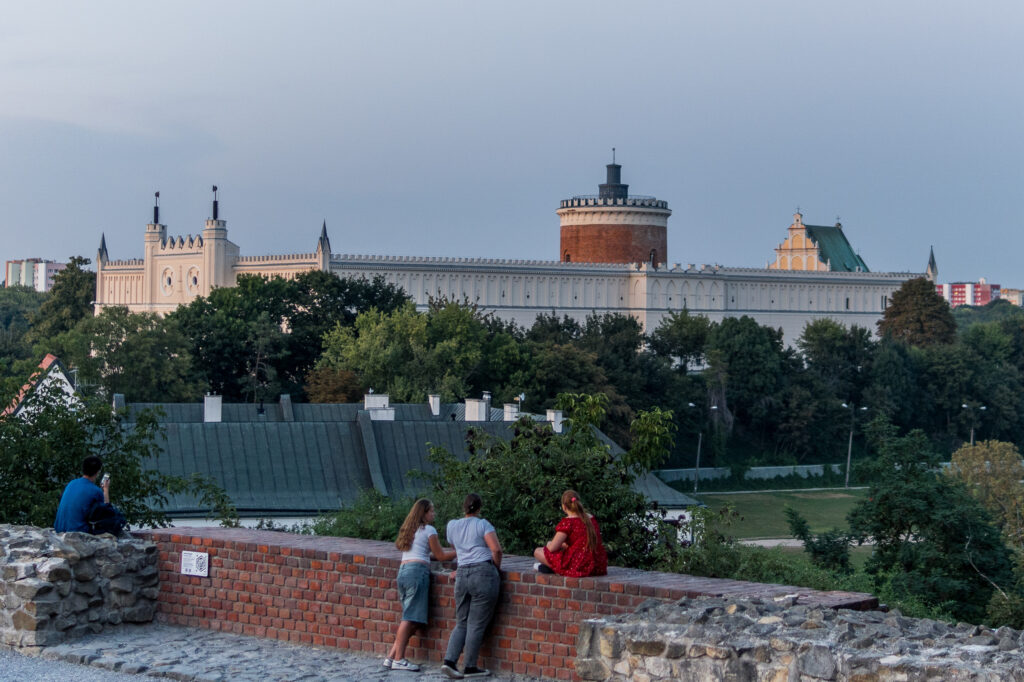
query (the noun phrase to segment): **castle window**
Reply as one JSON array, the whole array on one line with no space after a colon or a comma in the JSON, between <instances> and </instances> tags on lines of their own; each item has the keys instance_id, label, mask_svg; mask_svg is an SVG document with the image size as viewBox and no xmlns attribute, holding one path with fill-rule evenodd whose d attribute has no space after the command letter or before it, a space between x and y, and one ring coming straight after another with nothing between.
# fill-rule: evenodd
<instances>
[{"instance_id":1,"label":"castle window","mask_svg":"<svg viewBox=\"0 0 1024 682\"><path fill-rule=\"evenodd\" d=\"M850 301L849 297L846 297L845 300L845 309L848 310L850 309Z\"/></svg>"},{"instance_id":2,"label":"castle window","mask_svg":"<svg viewBox=\"0 0 1024 682\"><path fill-rule=\"evenodd\" d=\"M571 262L571 256L569 252L567 250L564 255L563 261L569 263L567 262Z\"/></svg>"},{"instance_id":3,"label":"castle window","mask_svg":"<svg viewBox=\"0 0 1024 682\"><path fill-rule=\"evenodd\" d=\"M657 257L657 253L656 249L652 249L650 252L649 257L649 262L652 264L657 264L658 262Z\"/></svg>"}]
</instances>

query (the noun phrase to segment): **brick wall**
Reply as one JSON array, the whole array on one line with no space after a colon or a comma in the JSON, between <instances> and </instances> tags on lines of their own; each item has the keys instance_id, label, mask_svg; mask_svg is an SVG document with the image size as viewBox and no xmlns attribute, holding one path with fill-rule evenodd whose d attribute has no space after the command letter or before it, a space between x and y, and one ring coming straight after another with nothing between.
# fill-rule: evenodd
<instances>
[{"instance_id":1,"label":"brick wall","mask_svg":"<svg viewBox=\"0 0 1024 682\"><path fill-rule=\"evenodd\" d=\"M664 226L646 225L593 224L591 225L565 225L561 227L559 260L564 262L568 252L571 262L588 263L632 263L649 261L651 250L656 250L657 264L667 262L667 230Z\"/></svg>"},{"instance_id":2,"label":"brick wall","mask_svg":"<svg viewBox=\"0 0 1024 682\"><path fill-rule=\"evenodd\" d=\"M175 528L136 533L154 541L159 548L160 591L157 614L165 622L309 644L357 650L383 656L392 643L400 615L395 584L401 554L389 543L343 538L314 537L245 529ZM816 603L831 607L874 608L878 601L866 594L820 592L799 588L649 572L611 567L607 577L580 579L534 573L529 557L506 556L503 562L502 594L491 631L481 652L481 665L494 669L556 679L574 679L575 648L581 622L589 618L631 611L646 599L674 600L707 594L758 597L799 594L801 603ZM434 563L430 627L411 640L407 655L411 660L439 663L454 625L453 589L455 576L451 566ZM184 576L179 570L182 550L209 552L209 577Z\"/></svg>"}]
</instances>

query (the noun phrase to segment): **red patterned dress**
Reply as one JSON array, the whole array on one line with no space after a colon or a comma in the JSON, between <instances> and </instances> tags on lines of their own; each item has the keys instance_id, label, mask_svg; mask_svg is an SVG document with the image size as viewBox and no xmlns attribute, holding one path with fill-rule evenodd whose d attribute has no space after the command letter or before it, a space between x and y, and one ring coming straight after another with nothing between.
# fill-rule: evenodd
<instances>
[{"instance_id":1,"label":"red patterned dress","mask_svg":"<svg viewBox=\"0 0 1024 682\"><path fill-rule=\"evenodd\" d=\"M544 555L553 571L560 575L572 577L600 576L607 574L607 555L601 539L600 529L597 520L590 516L596 535L597 543L591 552L587 548L587 535L583 520L577 517L564 517L556 527L556 532L566 533L567 537L562 549L554 553L544 547Z\"/></svg>"}]
</instances>

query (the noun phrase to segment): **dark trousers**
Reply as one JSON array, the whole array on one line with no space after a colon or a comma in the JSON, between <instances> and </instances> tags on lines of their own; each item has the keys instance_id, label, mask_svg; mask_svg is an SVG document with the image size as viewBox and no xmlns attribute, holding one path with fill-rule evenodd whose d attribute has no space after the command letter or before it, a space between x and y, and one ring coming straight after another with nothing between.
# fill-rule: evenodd
<instances>
[{"instance_id":1,"label":"dark trousers","mask_svg":"<svg viewBox=\"0 0 1024 682\"><path fill-rule=\"evenodd\" d=\"M456 662L465 648L464 667L475 667L484 633L493 615L498 598L500 587L500 577L498 569L490 561L458 567L454 591L456 610L456 625L450 637L445 656L445 660Z\"/></svg>"}]
</instances>

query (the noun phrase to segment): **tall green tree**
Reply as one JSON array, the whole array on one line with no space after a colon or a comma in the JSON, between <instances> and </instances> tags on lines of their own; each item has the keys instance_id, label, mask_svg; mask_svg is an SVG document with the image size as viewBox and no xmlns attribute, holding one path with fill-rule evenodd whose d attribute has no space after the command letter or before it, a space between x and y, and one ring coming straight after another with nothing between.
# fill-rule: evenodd
<instances>
[{"instance_id":1,"label":"tall green tree","mask_svg":"<svg viewBox=\"0 0 1024 682\"><path fill-rule=\"evenodd\" d=\"M668 314L650 335L650 346L655 353L663 357L671 359L677 372L685 375L691 366L699 365L704 361L705 349L713 325L706 316L691 315L686 309Z\"/></svg>"},{"instance_id":2,"label":"tall green tree","mask_svg":"<svg viewBox=\"0 0 1024 682\"><path fill-rule=\"evenodd\" d=\"M41 305L46 298L46 294L21 286L0 287L0 393L11 392L19 386L24 374L15 371L15 364L33 357L32 347L28 340L30 321L38 312Z\"/></svg>"},{"instance_id":3,"label":"tall green tree","mask_svg":"<svg viewBox=\"0 0 1024 682\"><path fill-rule=\"evenodd\" d=\"M914 346L926 346L952 343L956 337L956 324L948 304L937 292L934 284L924 278L915 278L907 281L895 292L878 325L879 334L883 336L888 335Z\"/></svg>"},{"instance_id":4,"label":"tall green tree","mask_svg":"<svg viewBox=\"0 0 1024 682\"><path fill-rule=\"evenodd\" d=\"M188 343L175 324L153 313L130 313L126 307L107 307L99 315L81 320L74 329L60 334L52 340L52 350L69 367L76 369L79 386L83 388L102 389L105 395L124 394L129 402L187 402L199 400L206 388L194 370Z\"/></svg>"},{"instance_id":5,"label":"tall green tree","mask_svg":"<svg viewBox=\"0 0 1024 682\"><path fill-rule=\"evenodd\" d=\"M882 421L872 423L872 447L878 456L861 466L869 469L871 484L868 497L857 504L848 517L851 535L860 542L874 542L874 551L866 567L879 584L885 582L898 594L915 596L929 604L947 609L958 618L971 622L981 622L994 589L1011 589L1014 584L1011 556L990 516L962 485L941 474L939 468L940 459L921 430L900 437L894 427Z\"/></svg>"},{"instance_id":6,"label":"tall green tree","mask_svg":"<svg viewBox=\"0 0 1024 682\"><path fill-rule=\"evenodd\" d=\"M49 295L32 319L32 328L29 335L29 341L35 344L42 343L58 334L71 330L81 320L93 314L93 302L96 298L96 276L94 272L85 268L91 263L90 259L72 255L66 268L56 273Z\"/></svg>"},{"instance_id":7,"label":"tall green tree","mask_svg":"<svg viewBox=\"0 0 1024 682\"><path fill-rule=\"evenodd\" d=\"M168 316L189 340L191 353L198 369L212 390L230 399L252 401L272 397L278 392L286 392L302 398L309 373L315 366L321 352L324 335L337 325L351 327L359 312L373 308L387 312L408 299L400 290L378 278L371 280L338 278L328 273L316 271L303 273L292 280L244 275L238 278L237 286L218 289L179 308Z\"/></svg>"}]
</instances>

